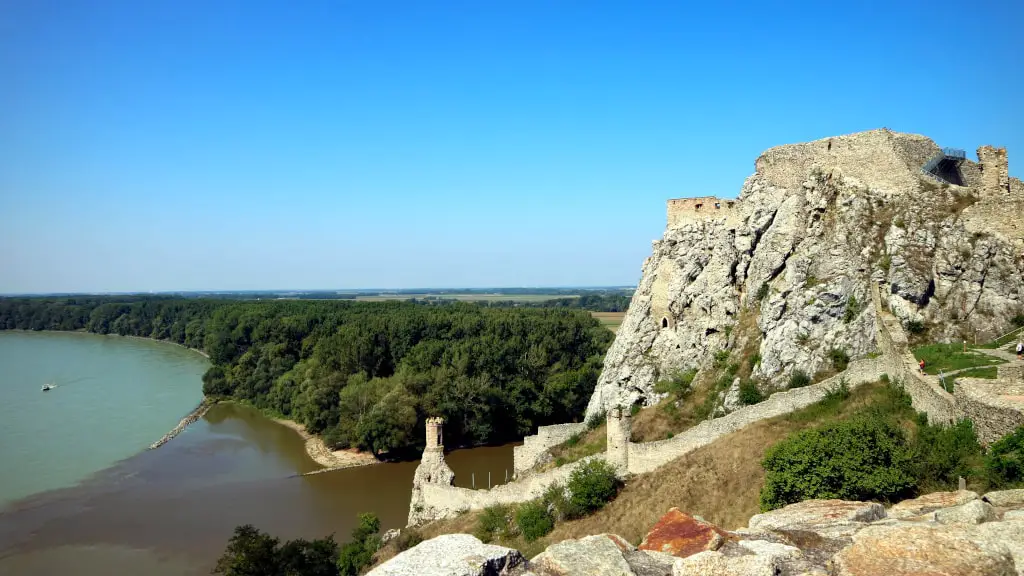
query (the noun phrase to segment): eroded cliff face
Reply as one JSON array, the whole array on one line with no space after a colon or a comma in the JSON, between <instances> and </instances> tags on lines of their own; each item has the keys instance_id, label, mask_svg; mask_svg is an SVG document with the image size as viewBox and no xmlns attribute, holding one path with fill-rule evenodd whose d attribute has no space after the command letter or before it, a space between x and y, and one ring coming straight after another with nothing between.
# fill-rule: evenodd
<instances>
[{"instance_id":1,"label":"eroded cliff face","mask_svg":"<svg viewBox=\"0 0 1024 576\"><path fill-rule=\"evenodd\" d=\"M1024 236L1015 222L1024 218L1024 187L1014 178L1005 191L985 188L980 175L985 167L964 160L964 186L944 184L922 174L919 168L940 149L926 137L879 130L767 150L756 162L757 172L745 181L737 201L698 199L670 214L671 225L654 245L629 310L605 359L605 367L587 410L588 419L603 414L611 405L658 401L653 384L675 371L708 366L718 350L756 349L761 357L751 376L767 389L780 385L797 369L811 375L830 366L830 352L839 349L853 359L875 351L874 311L870 303L869 282L885 282L887 304L902 321L920 323L934 340L975 335L989 339L1009 329L1011 317L1024 311Z\"/></svg>"}]
</instances>

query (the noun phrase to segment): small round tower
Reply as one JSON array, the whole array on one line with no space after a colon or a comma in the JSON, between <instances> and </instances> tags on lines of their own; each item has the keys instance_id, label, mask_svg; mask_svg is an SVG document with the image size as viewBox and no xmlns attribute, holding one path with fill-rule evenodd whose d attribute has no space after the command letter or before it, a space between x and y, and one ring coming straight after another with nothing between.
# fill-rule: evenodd
<instances>
[{"instance_id":1,"label":"small round tower","mask_svg":"<svg viewBox=\"0 0 1024 576\"><path fill-rule=\"evenodd\" d=\"M619 406L614 406L607 412L606 425L607 423L606 434L607 441L606 456L606 461L622 473L628 472L628 454L631 435L631 415L629 410Z\"/></svg>"},{"instance_id":2,"label":"small round tower","mask_svg":"<svg viewBox=\"0 0 1024 576\"><path fill-rule=\"evenodd\" d=\"M444 419L441 417L430 417L426 419L426 442L425 451L443 452L443 429Z\"/></svg>"}]
</instances>

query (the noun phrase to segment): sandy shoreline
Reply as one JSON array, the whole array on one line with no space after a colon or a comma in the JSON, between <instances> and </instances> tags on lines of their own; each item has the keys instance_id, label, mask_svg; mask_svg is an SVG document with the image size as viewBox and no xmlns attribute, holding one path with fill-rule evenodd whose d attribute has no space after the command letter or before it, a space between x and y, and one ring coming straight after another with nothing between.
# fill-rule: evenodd
<instances>
[{"instance_id":1,"label":"sandy shoreline","mask_svg":"<svg viewBox=\"0 0 1024 576\"><path fill-rule=\"evenodd\" d=\"M317 463L329 469L340 469L381 463L378 459L369 453L352 450L339 450L331 451L320 438L309 433L302 424L289 420L277 418L270 419L297 432L305 441L306 453ZM313 473L322 472L326 470L318 470Z\"/></svg>"}]
</instances>

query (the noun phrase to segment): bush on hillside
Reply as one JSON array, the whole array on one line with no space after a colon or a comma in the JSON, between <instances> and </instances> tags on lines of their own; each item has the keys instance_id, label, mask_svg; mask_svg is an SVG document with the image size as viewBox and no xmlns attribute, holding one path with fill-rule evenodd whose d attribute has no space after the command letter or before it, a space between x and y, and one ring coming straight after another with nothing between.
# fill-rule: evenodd
<instances>
[{"instance_id":1,"label":"bush on hillside","mask_svg":"<svg viewBox=\"0 0 1024 576\"><path fill-rule=\"evenodd\" d=\"M527 542L532 542L544 536L552 531L554 527L554 520L547 507L540 499L520 504L515 514L515 521L519 531Z\"/></svg>"},{"instance_id":2,"label":"bush on hillside","mask_svg":"<svg viewBox=\"0 0 1024 576\"><path fill-rule=\"evenodd\" d=\"M760 496L761 510L767 511L807 499L892 500L908 495L915 486L912 454L902 430L892 422L875 416L862 416L850 421L829 424L795 434L769 449L762 463L767 475Z\"/></svg>"},{"instance_id":3,"label":"bush on hillside","mask_svg":"<svg viewBox=\"0 0 1024 576\"><path fill-rule=\"evenodd\" d=\"M977 475L975 471L980 460L982 451L972 424L971 420L962 420L951 426L931 425L926 422L926 417L919 422L912 452L918 486L928 489L947 489L957 486L958 477L968 478Z\"/></svg>"},{"instance_id":4,"label":"bush on hillside","mask_svg":"<svg viewBox=\"0 0 1024 576\"><path fill-rule=\"evenodd\" d=\"M838 348L834 348L829 351L829 356L834 368L838 373L846 370L850 361L850 356L843 350Z\"/></svg>"},{"instance_id":5,"label":"bush on hillside","mask_svg":"<svg viewBox=\"0 0 1024 576\"><path fill-rule=\"evenodd\" d=\"M1021 426L1014 432L1002 438L990 446L988 453L985 458L985 472L990 485L1001 488L1024 485L1024 426Z\"/></svg>"},{"instance_id":6,"label":"bush on hillside","mask_svg":"<svg viewBox=\"0 0 1024 576\"><path fill-rule=\"evenodd\" d=\"M739 400L744 405L751 405L759 403L764 400L764 396L761 392L756 383L751 380L741 380L739 388Z\"/></svg>"},{"instance_id":7,"label":"bush on hillside","mask_svg":"<svg viewBox=\"0 0 1024 576\"><path fill-rule=\"evenodd\" d=\"M509 507L504 505L496 505L485 508L478 519L474 535L483 542L488 543L496 538L507 534L511 511Z\"/></svg>"},{"instance_id":8,"label":"bush on hillside","mask_svg":"<svg viewBox=\"0 0 1024 576\"><path fill-rule=\"evenodd\" d=\"M338 555L338 545L332 537L310 541L299 539L280 543L279 539L261 531L250 525L237 526L223 554L218 560L212 573L228 576L256 574L276 574L334 576L339 574L339 567L336 562Z\"/></svg>"},{"instance_id":9,"label":"bush on hillside","mask_svg":"<svg viewBox=\"0 0 1024 576\"><path fill-rule=\"evenodd\" d=\"M580 515L584 515L600 509L617 495L621 485L613 467L603 460L593 460L583 464L573 471L567 485L570 494L569 503L572 509Z\"/></svg>"},{"instance_id":10,"label":"bush on hillside","mask_svg":"<svg viewBox=\"0 0 1024 576\"><path fill-rule=\"evenodd\" d=\"M1018 327L1024 327L1024 313L1018 314L1011 318L1011 323Z\"/></svg>"},{"instance_id":11,"label":"bush on hillside","mask_svg":"<svg viewBox=\"0 0 1024 576\"><path fill-rule=\"evenodd\" d=\"M804 372L800 370L794 370L791 375L789 381L789 388L800 388L809 385L811 381L810 377Z\"/></svg>"}]
</instances>

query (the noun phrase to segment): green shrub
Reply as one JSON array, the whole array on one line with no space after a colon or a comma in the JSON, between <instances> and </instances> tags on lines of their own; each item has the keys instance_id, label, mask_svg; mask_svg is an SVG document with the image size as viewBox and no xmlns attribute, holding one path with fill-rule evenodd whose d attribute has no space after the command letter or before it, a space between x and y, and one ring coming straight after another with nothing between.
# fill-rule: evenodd
<instances>
[{"instance_id":1,"label":"green shrub","mask_svg":"<svg viewBox=\"0 0 1024 576\"><path fill-rule=\"evenodd\" d=\"M829 353L829 356L834 368L838 373L846 370L850 361L850 357L844 350L837 348L832 348Z\"/></svg>"},{"instance_id":2,"label":"green shrub","mask_svg":"<svg viewBox=\"0 0 1024 576\"><path fill-rule=\"evenodd\" d=\"M340 573L344 576L355 576L372 562L373 556L381 546L381 539L377 534L380 529L380 523L378 517L372 513L364 513L359 515L359 524L351 531L351 541L342 547L339 555L338 566Z\"/></svg>"},{"instance_id":3,"label":"green shrub","mask_svg":"<svg viewBox=\"0 0 1024 576\"><path fill-rule=\"evenodd\" d=\"M970 420L962 420L951 426L930 425L926 421L919 423L913 447L913 458L918 485L931 489L941 489L950 488L957 485L958 477L969 477L974 475L973 471L982 454L982 450Z\"/></svg>"},{"instance_id":4,"label":"green shrub","mask_svg":"<svg viewBox=\"0 0 1024 576\"><path fill-rule=\"evenodd\" d=\"M756 295L757 300L762 301L769 293L769 285L766 283L762 283L758 289Z\"/></svg>"},{"instance_id":5,"label":"green shrub","mask_svg":"<svg viewBox=\"0 0 1024 576\"><path fill-rule=\"evenodd\" d=\"M682 372L674 372L669 379L658 381L655 385L655 391L662 394L673 394L680 398L690 391L690 387L696 374L696 370L689 370Z\"/></svg>"},{"instance_id":6,"label":"green shrub","mask_svg":"<svg viewBox=\"0 0 1024 576\"><path fill-rule=\"evenodd\" d=\"M594 430L598 428L605 423L606 419L606 414L601 414L600 416L591 418L586 420L585 422L587 430L590 431Z\"/></svg>"},{"instance_id":7,"label":"green shrub","mask_svg":"<svg viewBox=\"0 0 1024 576\"><path fill-rule=\"evenodd\" d=\"M508 506L502 505L494 505L484 509L478 520L474 535L483 542L490 542L496 538L507 534L509 523L510 510Z\"/></svg>"},{"instance_id":8,"label":"green shrub","mask_svg":"<svg viewBox=\"0 0 1024 576\"><path fill-rule=\"evenodd\" d=\"M620 488L620 482L613 467L603 460L593 460L583 464L573 471L568 482L568 488L570 493L569 502L573 511L581 515L588 514L600 509L608 502L615 498Z\"/></svg>"},{"instance_id":9,"label":"green shrub","mask_svg":"<svg viewBox=\"0 0 1024 576\"><path fill-rule=\"evenodd\" d=\"M919 335L924 333L926 329L925 325L921 321L913 320L908 320L904 325L906 331L911 334L915 335Z\"/></svg>"},{"instance_id":10,"label":"green shrub","mask_svg":"<svg viewBox=\"0 0 1024 576\"><path fill-rule=\"evenodd\" d=\"M854 295L850 295L847 301L843 319L844 323L848 323L857 317L863 310L863 305L859 303Z\"/></svg>"},{"instance_id":11,"label":"green shrub","mask_svg":"<svg viewBox=\"0 0 1024 576\"><path fill-rule=\"evenodd\" d=\"M882 500L887 501L909 495L914 486L912 454L902 430L896 425L882 418L862 416L849 421L829 424L794 434L769 449L762 463L766 473L765 482L760 495L760 504L763 511L775 509L788 504L810 499Z\"/></svg>"},{"instance_id":12,"label":"green shrub","mask_svg":"<svg viewBox=\"0 0 1024 576\"><path fill-rule=\"evenodd\" d=\"M827 390L821 402L830 403L840 403L850 397L851 393L845 377L841 377L839 383Z\"/></svg>"},{"instance_id":13,"label":"green shrub","mask_svg":"<svg viewBox=\"0 0 1024 576\"><path fill-rule=\"evenodd\" d=\"M582 433L575 433L565 440L564 445L567 447L571 447L575 446L579 443L582 438Z\"/></svg>"},{"instance_id":14,"label":"green shrub","mask_svg":"<svg viewBox=\"0 0 1024 576\"><path fill-rule=\"evenodd\" d=\"M545 505L548 510L552 511L555 520L562 520L575 518L581 516L581 512L573 507L568 496L564 485L556 482L547 488L541 498L541 502Z\"/></svg>"},{"instance_id":15,"label":"green shrub","mask_svg":"<svg viewBox=\"0 0 1024 576\"><path fill-rule=\"evenodd\" d=\"M739 399L742 404L747 405L753 405L759 403L764 400L764 397L756 383L751 380L744 380L740 382L739 393Z\"/></svg>"},{"instance_id":16,"label":"green shrub","mask_svg":"<svg viewBox=\"0 0 1024 576\"><path fill-rule=\"evenodd\" d=\"M720 350L715 353L714 358L714 367L719 368L725 366L729 358L730 354L728 350Z\"/></svg>"},{"instance_id":17,"label":"green shrub","mask_svg":"<svg viewBox=\"0 0 1024 576\"><path fill-rule=\"evenodd\" d=\"M1021 426L1014 432L1002 438L990 446L984 462L985 470L988 482L994 487L1008 487L1024 485L1024 426Z\"/></svg>"},{"instance_id":18,"label":"green shrub","mask_svg":"<svg viewBox=\"0 0 1024 576\"><path fill-rule=\"evenodd\" d=\"M409 528L404 528L395 539L395 547L398 552L402 552L417 545L423 541L423 537L421 533L415 529Z\"/></svg>"},{"instance_id":19,"label":"green shrub","mask_svg":"<svg viewBox=\"0 0 1024 576\"><path fill-rule=\"evenodd\" d=\"M809 376L804 372L800 370L794 370L790 376L788 388L792 389L804 387L810 384L811 380Z\"/></svg>"},{"instance_id":20,"label":"green shrub","mask_svg":"<svg viewBox=\"0 0 1024 576\"><path fill-rule=\"evenodd\" d=\"M1015 326L1020 327L1024 327L1024 313L1020 313L1022 314L1017 314L1011 319L1011 323Z\"/></svg>"},{"instance_id":21,"label":"green shrub","mask_svg":"<svg viewBox=\"0 0 1024 576\"><path fill-rule=\"evenodd\" d=\"M536 500L521 504L518 508L515 514L515 521L519 531L527 542L532 542L542 537L551 532L554 526L554 521L545 504L541 501Z\"/></svg>"}]
</instances>

